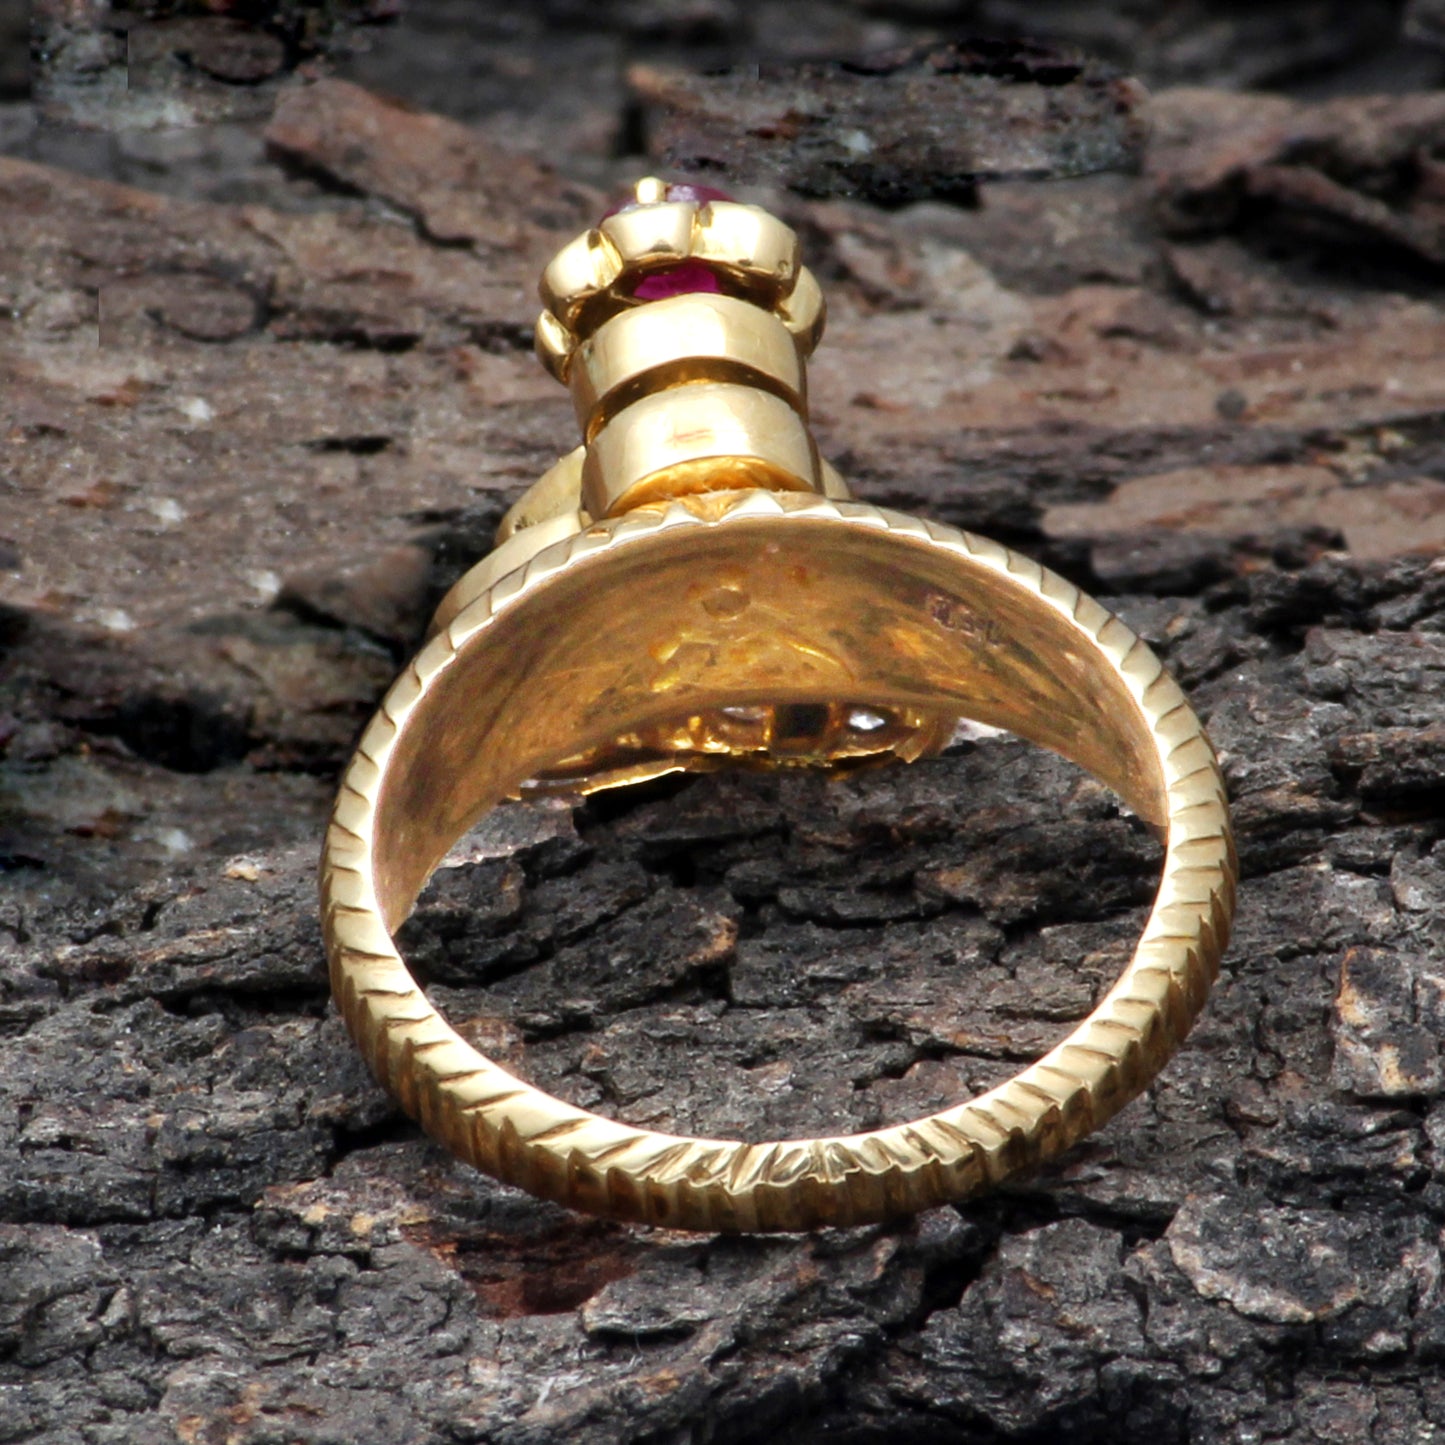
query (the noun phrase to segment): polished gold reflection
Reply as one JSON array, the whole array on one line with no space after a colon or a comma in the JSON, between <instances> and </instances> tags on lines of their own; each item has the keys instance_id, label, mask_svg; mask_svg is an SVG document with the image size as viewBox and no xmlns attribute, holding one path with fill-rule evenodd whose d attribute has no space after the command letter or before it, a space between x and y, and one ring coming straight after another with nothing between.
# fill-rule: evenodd
<instances>
[{"instance_id":1,"label":"polished gold reflection","mask_svg":"<svg viewBox=\"0 0 1445 1445\"><path fill-rule=\"evenodd\" d=\"M784 529L759 519L659 532L602 558L582 559L459 646L459 664L439 676L416 706L380 799L378 874L389 927L404 917L432 866L476 816L561 759L690 712L779 704L828 704L845 697L886 709L936 709L999 726L1055 750L1109 782L1139 814L1157 822L1165 815L1158 770L1141 715L1123 685L1080 646L1076 628L1041 596L1026 594L996 569L896 535L798 516Z\"/></svg>"}]
</instances>

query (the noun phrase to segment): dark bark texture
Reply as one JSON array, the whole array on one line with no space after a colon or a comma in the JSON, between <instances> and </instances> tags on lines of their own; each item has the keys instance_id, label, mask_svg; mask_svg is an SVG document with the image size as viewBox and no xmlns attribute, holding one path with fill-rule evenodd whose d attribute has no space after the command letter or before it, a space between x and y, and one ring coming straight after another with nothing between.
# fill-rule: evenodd
<instances>
[{"instance_id":1,"label":"dark bark texture","mask_svg":"<svg viewBox=\"0 0 1445 1445\"><path fill-rule=\"evenodd\" d=\"M253 27L239 6L209 62L152 56L150 104L174 86L206 126L66 130L38 120L10 66L0 71L0 998L0 1441L69 1445L397 1445L677 1442L1355 1442L1414 1445L1445 1431L1445 944L1445 120L1436 5L1358 4L741 5L730 0L417 6L317 79L329 33ZM1161 653L1207 719L1233 791L1244 875L1235 940L1204 1018L1152 1091L1056 1166L995 1198L879 1228L766 1238L706 1238L602 1224L495 1185L432 1147L372 1083L329 1006L314 902L315 859L336 770L443 589L486 549L499 514L575 437L569 402L529 355L536 270L668 136L718 125L714 99L765 58L748 103L768 115L804 73L834 111L805 117L817 166L790 170L778 135L732 136L722 161L798 227L833 309L811 376L818 439L865 499L965 525L1033 553L1109 603ZM405 928L406 949L444 1012L478 1045L568 1099L661 1128L763 1137L861 1128L935 1109L1013 1072L1082 1017L1128 955L1153 889L1156 845L1089 777L1010 738L979 734L933 762L830 781L805 773L715 776L596 800L507 806L456 849ZM1028 60L989 82L1016 115L1036 106L1040 183L979 162L998 112L969 107L969 66L935 66L898 117L914 56L976 34L1001 56L1024 23L1153 89ZM887 119L891 182L836 166L863 115ZM106 75L105 45L84 70L44 60L44 105ZM44 5L39 19L82 37L94 7ZM1125 168L1083 176L1075 141ZM689 89L679 70L735 68Z\"/></svg>"}]
</instances>

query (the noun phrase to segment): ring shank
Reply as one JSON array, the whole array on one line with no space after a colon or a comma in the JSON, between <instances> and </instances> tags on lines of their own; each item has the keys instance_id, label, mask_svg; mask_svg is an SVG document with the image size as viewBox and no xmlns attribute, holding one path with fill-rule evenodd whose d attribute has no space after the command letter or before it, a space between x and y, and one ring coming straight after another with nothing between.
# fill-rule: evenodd
<instances>
[{"instance_id":1,"label":"ring shank","mask_svg":"<svg viewBox=\"0 0 1445 1445\"><path fill-rule=\"evenodd\" d=\"M1064 1148L1139 1092L1188 1029L1215 972L1232 908L1233 864L1222 783L1198 721L1150 651L1122 624L1063 580L993 543L858 504L807 496L726 495L624 517L551 549L462 611L421 653L389 694L344 780L322 867L326 930L336 995L353 1033L383 1082L457 1153L504 1179L594 1212L691 1228L799 1228L882 1217L966 1194ZM441 857L474 820L550 763L650 722L712 707L843 700L866 705L938 707L1010 730L1078 762L1168 835L1160 895L1133 962L1101 1007L1050 1055L995 1091L928 1119L856 1136L766 1144L682 1139L629 1128L551 1099L482 1058L440 1019L412 980L390 939Z\"/></svg>"}]
</instances>

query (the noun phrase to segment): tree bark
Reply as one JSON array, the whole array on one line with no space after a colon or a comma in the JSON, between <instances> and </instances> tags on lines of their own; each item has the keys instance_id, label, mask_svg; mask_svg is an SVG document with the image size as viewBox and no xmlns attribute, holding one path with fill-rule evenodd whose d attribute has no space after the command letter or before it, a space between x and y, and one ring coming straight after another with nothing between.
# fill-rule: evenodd
<instances>
[{"instance_id":1,"label":"tree bark","mask_svg":"<svg viewBox=\"0 0 1445 1445\"><path fill-rule=\"evenodd\" d=\"M606 158L667 94L624 90L627 64L725 52L731 6L716 4L679 40L678 6L608 7L593 30L519 30L472 126L337 80L280 80L265 147L257 125L66 144L35 132L0 167L0 1441L128 1443L775 1441L1419 1441L1443 1426L1445 898L1445 244L1445 106L1426 93L1322 101L1197 87L1157 92L1137 173L980 182L971 205L928 147L898 151L903 210L774 190L765 197L798 228L833 309L810 385L819 443L866 500L963 525L1026 550L1100 597L1158 650L1207 720L1232 789L1244 876L1235 939L1203 1021L1151 1091L1058 1165L993 1198L882 1227L782 1237L700 1237L599 1223L494 1184L434 1148L371 1081L329 1005L316 916L314 865L336 770L445 587L487 548L500 512L575 438L569 402L529 354L536 271L645 160ZM931 1111L1007 1076L1062 1036L1121 968L1149 905L1158 849L1106 790L1053 756L983 732L931 762L828 781L808 773L711 776L592 800L506 806L457 849L404 929L406 951L446 1015L481 1048L576 1103L664 1129L757 1137L848 1131ZM572 80L603 53L595 89L507 90L523 53L543 75L552 44ZM862 22L843 6L817 23L836 54ZM385 82L385 40L351 74ZM430 42L402 29L396 53L414 60ZM855 66L858 88L897 73Z\"/></svg>"}]
</instances>

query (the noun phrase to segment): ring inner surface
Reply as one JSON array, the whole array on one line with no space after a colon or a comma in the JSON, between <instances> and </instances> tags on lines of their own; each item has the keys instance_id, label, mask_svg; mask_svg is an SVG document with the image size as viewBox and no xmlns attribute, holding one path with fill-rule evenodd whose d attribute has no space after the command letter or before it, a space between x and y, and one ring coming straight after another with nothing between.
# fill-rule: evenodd
<instances>
[{"instance_id":1,"label":"ring inner surface","mask_svg":"<svg viewBox=\"0 0 1445 1445\"><path fill-rule=\"evenodd\" d=\"M846 702L875 707L937 707L1005 729L1059 753L1111 786L1137 814L1160 826L1168 819L1157 745L1125 678L1070 614L998 566L949 545L820 518L793 516L663 528L574 563L517 596L485 624L469 631L466 611L452 626L458 655L446 659L447 638L436 639L421 656L424 676L432 649L444 650L397 740L382 782L372 839L374 875L386 927L395 931L446 850L486 811L552 762L646 725L717 707Z\"/></svg>"}]
</instances>

